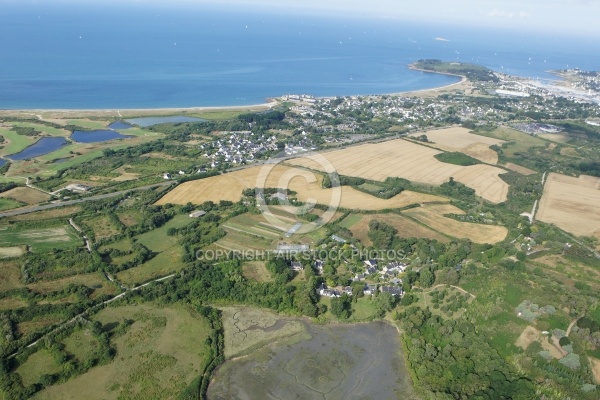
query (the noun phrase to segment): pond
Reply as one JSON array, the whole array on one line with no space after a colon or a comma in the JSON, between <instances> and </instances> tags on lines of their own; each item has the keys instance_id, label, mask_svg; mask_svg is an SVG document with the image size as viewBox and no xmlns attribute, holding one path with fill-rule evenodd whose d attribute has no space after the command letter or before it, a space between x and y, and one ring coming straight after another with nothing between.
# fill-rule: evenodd
<instances>
[{"instance_id":1,"label":"pond","mask_svg":"<svg viewBox=\"0 0 600 400\"><path fill-rule=\"evenodd\" d=\"M0 167L3 167L7 162L7 160L0 158Z\"/></svg>"},{"instance_id":2,"label":"pond","mask_svg":"<svg viewBox=\"0 0 600 400\"><path fill-rule=\"evenodd\" d=\"M109 124L108 128L116 130L121 129L127 129L132 128L132 125L126 123L122 121L116 121Z\"/></svg>"},{"instance_id":3,"label":"pond","mask_svg":"<svg viewBox=\"0 0 600 400\"><path fill-rule=\"evenodd\" d=\"M207 397L212 400L231 399L317 399L321 400L348 399L416 399L408 372L404 364L398 331L391 325L381 322L361 324L340 324L318 325L302 320L296 320L304 325L307 335L297 340L274 340L263 347L252 351L246 356L234 358L224 363L215 373L208 389ZM252 327L248 329L262 330L264 335L273 334L267 330L279 328L276 324L270 327Z\"/></svg>"},{"instance_id":4,"label":"pond","mask_svg":"<svg viewBox=\"0 0 600 400\"><path fill-rule=\"evenodd\" d=\"M132 136L124 135L114 130L107 129L107 130L81 131L74 131L70 137L73 140L80 143L91 143L102 142L111 140L116 139L122 139L129 138Z\"/></svg>"},{"instance_id":5,"label":"pond","mask_svg":"<svg viewBox=\"0 0 600 400\"><path fill-rule=\"evenodd\" d=\"M64 146L68 143L66 139L61 137L45 137L34 143L23 150L21 152L6 156L8 158L14 160L23 160L32 158L47 154L57 150Z\"/></svg>"},{"instance_id":6,"label":"pond","mask_svg":"<svg viewBox=\"0 0 600 400\"><path fill-rule=\"evenodd\" d=\"M126 122L137 125L142 127L146 127L159 124L166 123L174 123L197 122L203 122L208 121L201 118L182 116L170 116L168 117L148 117L134 118L125 120Z\"/></svg>"}]
</instances>

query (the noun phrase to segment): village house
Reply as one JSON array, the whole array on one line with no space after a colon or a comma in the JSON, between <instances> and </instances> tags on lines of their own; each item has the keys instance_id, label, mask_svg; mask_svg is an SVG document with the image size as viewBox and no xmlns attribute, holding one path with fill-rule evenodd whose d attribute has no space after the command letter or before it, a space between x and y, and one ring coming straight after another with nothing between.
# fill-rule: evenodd
<instances>
[{"instance_id":1,"label":"village house","mask_svg":"<svg viewBox=\"0 0 600 400\"><path fill-rule=\"evenodd\" d=\"M304 267L302 263L300 262L292 261L290 267L293 271L300 271L304 270Z\"/></svg>"},{"instance_id":2,"label":"village house","mask_svg":"<svg viewBox=\"0 0 600 400\"><path fill-rule=\"evenodd\" d=\"M321 284L317 289L319 295L324 297L328 297L332 298L340 296L339 292L333 289L328 289L326 285L325 284Z\"/></svg>"},{"instance_id":3,"label":"village house","mask_svg":"<svg viewBox=\"0 0 600 400\"><path fill-rule=\"evenodd\" d=\"M380 288L380 292L384 293L388 293L392 295L393 296L402 296L403 292L403 290L401 287L391 286L381 286Z\"/></svg>"},{"instance_id":4,"label":"village house","mask_svg":"<svg viewBox=\"0 0 600 400\"><path fill-rule=\"evenodd\" d=\"M377 284L368 284L364 286L363 293L366 295L374 295L377 291Z\"/></svg>"}]
</instances>

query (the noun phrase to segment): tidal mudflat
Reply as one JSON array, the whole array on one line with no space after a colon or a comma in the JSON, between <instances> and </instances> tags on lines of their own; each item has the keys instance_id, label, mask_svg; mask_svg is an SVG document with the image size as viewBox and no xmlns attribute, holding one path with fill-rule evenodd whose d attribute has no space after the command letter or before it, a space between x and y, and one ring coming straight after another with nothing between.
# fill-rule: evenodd
<instances>
[{"instance_id":1,"label":"tidal mudflat","mask_svg":"<svg viewBox=\"0 0 600 400\"><path fill-rule=\"evenodd\" d=\"M233 322L225 325L225 343L231 342L235 336L242 341L248 336L277 336L277 330L289 328L289 322L302 324L302 334L296 329L290 331L290 336L268 341L260 347L261 343L254 343L246 354L228 360L216 371L207 393L210 400L231 399L322 399L326 400L347 399L410 399L415 398L410 379L403 361L398 333L395 327L382 322L363 324L339 324L317 325L304 320L285 318L272 319L266 322L258 318L245 319L241 308L237 313L224 313L224 318L234 318Z\"/></svg>"}]
</instances>

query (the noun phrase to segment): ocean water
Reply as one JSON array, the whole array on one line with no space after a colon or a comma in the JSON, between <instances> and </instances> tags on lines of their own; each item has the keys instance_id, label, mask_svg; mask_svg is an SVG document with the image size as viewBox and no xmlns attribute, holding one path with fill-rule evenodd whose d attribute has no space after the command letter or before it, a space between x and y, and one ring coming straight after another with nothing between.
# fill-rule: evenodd
<instances>
[{"instance_id":1,"label":"ocean water","mask_svg":"<svg viewBox=\"0 0 600 400\"><path fill-rule=\"evenodd\" d=\"M140 4L98 6L89 4L44 2L7 2L0 10L0 109L53 108L142 108L239 105L262 103L268 98L290 93L304 93L320 96L390 93L430 88L455 82L457 78L408 70L407 64L422 58L435 58L473 62L501 71L527 77L552 78L546 70L573 67L600 71L600 41L589 38L475 29L459 26L371 19L294 16L201 7L151 7Z\"/></svg>"}]
</instances>

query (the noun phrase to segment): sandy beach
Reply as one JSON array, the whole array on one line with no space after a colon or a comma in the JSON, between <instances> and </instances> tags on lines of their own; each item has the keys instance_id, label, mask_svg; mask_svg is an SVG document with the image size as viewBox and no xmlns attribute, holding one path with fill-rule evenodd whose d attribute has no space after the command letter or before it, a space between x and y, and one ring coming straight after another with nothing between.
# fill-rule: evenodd
<instances>
[{"instance_id":1,"label":"sandy beach","mask_svg":"<svg viewBox=\"0 0 600 400\"><path fill-rule=\"evenodd\" d=\"M131 109L39 109L17 110L0 110L0 116L24 117L31 116L41 119L53 118L60 119L65 119L74 118L82 116L112 118L119 119L125 118L155 116L184 115L190 115L202 113L226 111L235 111L244 110L250 112L254 112L263 111L272 108L278 104L277 100L261 104L237 106L216 106L177 108L153 108Z\"/></svg>"}]
</instances>

